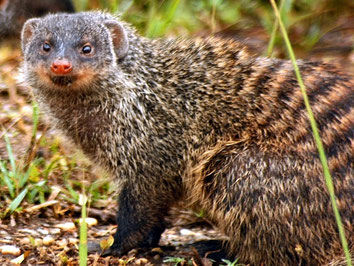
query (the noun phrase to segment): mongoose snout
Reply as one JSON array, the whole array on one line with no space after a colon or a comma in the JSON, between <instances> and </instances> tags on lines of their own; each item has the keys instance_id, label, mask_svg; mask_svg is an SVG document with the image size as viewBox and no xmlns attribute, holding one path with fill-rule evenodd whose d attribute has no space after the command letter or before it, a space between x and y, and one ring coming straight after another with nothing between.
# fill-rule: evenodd
<instances>
[{"instance_id":1,"label":"mongoose snout","mask_svg":"<svg viewBox=\"0 0 354 266\"><path fill-rule=\"evenodd\" d=\"M54 74L61 75L66 75L70 73L71 73L72 69L72 64L69 60L65 59L56 59L51 65L51 70Z\"/></svg>"}]
</instances>

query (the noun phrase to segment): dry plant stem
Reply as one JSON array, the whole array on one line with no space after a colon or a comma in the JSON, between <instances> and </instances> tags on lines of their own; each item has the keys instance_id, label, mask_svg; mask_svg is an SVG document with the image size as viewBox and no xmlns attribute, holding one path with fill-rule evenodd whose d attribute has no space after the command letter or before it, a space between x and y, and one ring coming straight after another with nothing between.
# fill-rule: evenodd
<instances>
[{"instance_id":1,"label":"dry plant stem","mask_svg":"<svg viewBox=\"0 0 354 266\"><path fill-rule=\"evenodd\" d=\"M304 100L306 108L315 140L319 153L320 160L322 164L326 183L329 192L332 205L338 227L340 237L348 266L352 266L351 259L348 247L347 240L346 240L343 226L336 202L336 200L332 178L329 169L326 157L321 139L318 130L314 116L309 101L304 84L301 77L298 65L297 65L295 56L293 51L285 28L283 23L278 9L276 5L274 0L270 0L276 16L285 42L289 53L290 58L294 67L295 74L299 84Z\"/></svg>"},{"instance_id":2,"label":"dry plant stem","mask_svg":"<svg viewBox=\"0 0 354 266\"><path fill-rule=\"evenodd\" d=\"M216 7L216 0L213 0L212 5L211 23L211 28L213 34L215 31L216 26L215 23Z\"/></svg>"},{"instance_id":3,"label":"dry plant stem","mask_svg":"<svg viewBox=\"0 0 354 266\"><path fill-rule=\"evenodd\" d=\"M38 140L36 139L38 127L39 117L39 113L38 106L36 102L33 102L33 107L32 105L33 111L33 127L32 132L31 141L26 153L27 155L26 162L24 168L25 172L27 170L30 164L34 159L36 151L37 151L39 142L41 141L47 129L46 127L45 129L41 136Z\"/></svg>"},{"instance_id":4,"label":"dry plant stem","mask_svg":"<svg viewBox=\"0 0 354 266\"><path fill-rule=\"evenodd\" d=\"M26 212L29 213L36 211L40 209L45 208L49 206L51 206L59 203L59 201L57 200L50 200L52 201L47 201L41 204L35 205L29 208L25 209Z\"/></svg>"},{"instance_id":5,"label":"dry plant stem","mask_svg":"<svg viewBox=\"0 0 354 266\"><path fill-rule=\"evenodd\" d=\"M36 135L34 135L32 136L30 144L26 153L27 155L27 157L24 169L26 171L28 168L30 164L34 159L40 143L44 137L48 129L48 127L46 126L43 131L40 137L36 141Z\"/></svg>"},{"instance_id":6,"label":"dry plant stem","mask_svg":"<svg viewBox=\"0 0 354 266\"><path fill-rule=\"evenodd\" d=\"M2 125L1 127L1 131L2 131L0 135L0 138L3 138L5 134L7 134L8 131L18 123L19 123L19 120L20 122L22 118L23 120L23 115L22 115L16 119L6 128L5 129Z\"/></svg>"}]
</instances>

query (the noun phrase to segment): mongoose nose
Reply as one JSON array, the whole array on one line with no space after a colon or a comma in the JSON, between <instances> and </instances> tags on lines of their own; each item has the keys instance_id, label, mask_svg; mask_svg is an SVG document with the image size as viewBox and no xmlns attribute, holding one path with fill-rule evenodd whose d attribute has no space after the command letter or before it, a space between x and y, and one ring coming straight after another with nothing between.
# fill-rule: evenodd
<instances>
[{"instance_id":1,"label":"mongoose nose","mask_svg":"<svg viewBox=\"0 0 354 266\"><path fill-rule=\"evenodd\" d=\"M51 66L51 71L56 74L63 75L65 75L71 72L72 70L72 66L71 62L65 59L58 59L54 61Z\"/></svg>"}]
</instances>

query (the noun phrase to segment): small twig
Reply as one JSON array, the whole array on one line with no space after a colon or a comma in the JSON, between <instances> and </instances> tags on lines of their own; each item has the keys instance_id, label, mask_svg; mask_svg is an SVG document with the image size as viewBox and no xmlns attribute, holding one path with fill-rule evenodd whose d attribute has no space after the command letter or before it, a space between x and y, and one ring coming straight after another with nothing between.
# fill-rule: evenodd
<instances>
[{"instance_id":1,"label":"small twig","mask_svg":"<svg viewBox=\"0 0 354 266\"><path fill-rule=\"evenodd\" d=\"M26 209L24 210L29 213L32 212L36 211L40 209L45 208L49 206L55 205L56 204L60 202L57 200L53 200L51 201L47 201L41 204L36 205Z\"/></svg>"},{"instance_id":2,"label":"small twig","mask_svg":"<svg viewBox=\"0 0 354 266\"><path fill-rule=\"evenodd\" d=\"M5 129L2 125L2 131L0 135L0 138L4 138L2 137L14 126L22 119L24 115L22 115L16 119L6 128Z\"/></svg>"}]
</instances>

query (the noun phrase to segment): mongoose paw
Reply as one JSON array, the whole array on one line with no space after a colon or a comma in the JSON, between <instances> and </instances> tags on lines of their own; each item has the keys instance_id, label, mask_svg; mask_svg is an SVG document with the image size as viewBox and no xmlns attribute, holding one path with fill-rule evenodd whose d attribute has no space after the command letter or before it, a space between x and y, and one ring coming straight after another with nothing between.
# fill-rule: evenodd
<instances>
[{"instance_id":1,"label":"mongoose paw","mask_svg":"<svg viewBox=\"0 0 354 266\"><path fill-rule=\"evenodd\" d=\"M226 241L220 240L203 240L188 245L191 249L192 247L196 249L200 257L205 257L209 259L211 259L216 262L222 262L223 259L227 259L231 261L233 261L235 258L229 255L227 251L227 243L224 242Z\"/></svg>"},{"instance_id":2,"label":"mongoose paw","mask_svg":"<svg viewBox=\"0 0 354 266\"><path fill-rule=\"evenodd\" d=\"M124 253L122 252L120 252L119 248L112 246L109 248L105 250L102 250L102 249L99 242L91 241L89 241L87 245L88 253L89 254L94 254L96 253L101 254L102 257L113 256L118 257L124 255Z\"/></svg>"},{"instance_id":3,"label":"mongoose paw","mask_svg":"<svg viewBox=\"0 0 354 266\"><path fill-rule=\"evenodd\" d=\"M117 247L111 246L111 247L101 253L101 256L104 257L112 256L115 257L119 257L125 254L127 252L123 252Z\"/></svg>"}]
</instances>

